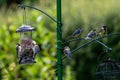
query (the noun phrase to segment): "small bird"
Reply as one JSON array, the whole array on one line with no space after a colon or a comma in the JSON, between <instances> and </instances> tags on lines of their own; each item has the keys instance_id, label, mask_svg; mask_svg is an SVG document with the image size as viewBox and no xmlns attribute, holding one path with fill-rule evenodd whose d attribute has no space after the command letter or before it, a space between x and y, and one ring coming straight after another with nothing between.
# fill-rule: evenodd
<instances>
[{"instance_id":1,"label":"small bird","mask_svg":"<svg viewBox=\"0 0 120 80\"><path fill-rule=\"evenodd\" d=\"M85 38L86 40L91 39L96 36L96 30L94 29L90 31Z\"/></svg>"},{"instance_id":2,"label":"small bird","mask_svg":"<svg viewBox=\"0 0 120 80\"><path fill-rule=\"evenodd\" d=\"M75 38L79 37L79 36L83 30L80 28L79 28L75 30L70 37L70 38L73 37L71 38Z\"/></svg>"},{"instance_id":3,"label":"small bird","mask_svg":"<svg viewBox=\"0 0 120 80\"><path fill-rule=\"evenodd\" d=\"M64 55L67 55L70 60L72 60L72 54L70 50L70 47L69 46L65 46L64 49L64 51L62 51L66 54Z\"/></svg>"},{"instance_id":4,"label":"small bird","mask_svg":"<svg viewBox=\"0 0 120 80\"><path fill-rule=\"evenodd\" d=\"M22 51L22 49L19 43L17 43L16 46L17 57L19 58L19 62L20 64L23 56L23 52L24 53L26 52Z\"/></svg>"},{"instance_id":5,"label":"small bird","mask_svg":"<svg viewBox=\"0 0 120 80\"><path fill-rule=\"evenodd\" d=\"M17 57L20 58L21 52L21 47L19 43L16 44L16 49Z\"/></svg>"},{"instance_id":6,"label":"small bird","mask_svg":"<svg viewBox=\"0 0 120 80\"><path fill-rule=\"evenodd\" d=\"M102 37L103 36L107 34L107 26L102 26L98 34Z\"/></svg>"},{"instance_id":7,"label":"small bird","mask_svg":"<svg viewBox=\"0 0 120 80\"><path fill-rule=\"evenodd\" d=\"M39 45L37 45L35 41L32 41L33 47L32 46L33 53L33 57L34 59L36 55L40 50Z\"/></svg>"}]
</instances>

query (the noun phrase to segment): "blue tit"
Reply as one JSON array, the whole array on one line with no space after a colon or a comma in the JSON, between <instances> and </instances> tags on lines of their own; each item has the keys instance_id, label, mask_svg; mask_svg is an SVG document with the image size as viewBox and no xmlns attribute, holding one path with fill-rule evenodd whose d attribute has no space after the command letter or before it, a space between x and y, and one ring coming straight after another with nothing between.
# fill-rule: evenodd
<instances>
[{"instance_id":1,"label":"blue tit","mask_svg":"<svg viewBox=\"0 0 120 80\"><path fill-rule=\"evenodd\" d=\"M21 47L19 43L16 44L16 49L17 57L20 58L21 52Z\"/></svg>"},{"instance_id":2,"label":"blue tit","mask_svg":"<svg viewBox=\"0 0 120 80\"><path fill-rule=\"evenodd\" d=\"M33 54L33 59L35 57L38 52L40 52L39 44L38 46L35 41L32 41L33 47L32 46Z\"/></svg>"},{"instance_id":3,"label":"blue tit","mask_svg":"<svg viewBox=\"0 0 120 80\"><path fill-rule=\"evenodd\" d=\"M75 38L79 37L80 33L81 35L82 30L83 29L79 28L77 29L76 29L70 37Z\"/></svg>"},{"instance_id":4,"label":"blue tit","mask_svg":"<svg viewBox=\"0 0 120 80\"><path fill-rule=\"evenodd\" d=\"M69 46L65 46L64 49L64 51L62 51L66 54L64 55L67 55L70 60L72 60L72 54L70 50L70 47Z\"/></svg>"},{"instance_id":5,"label":"blue tit","mask_svg":"<svg viewBox=\"0 0 120 80\"><path fill-rule=\"evenodd\" d=\"M103 36L107 34L107 26L102 26L98 34L102 37Z\"/></svg>"},{"instance_id":6,"label":"blue tit","mask_svg":"<svg viewBox=\"0 0 120 80\"><path fill-rule=\"evenodd\" d=\"M90 31L85 38L86 40L91 39L96 36L96 30L94 29Z\"/></svg>"}]
</instances>

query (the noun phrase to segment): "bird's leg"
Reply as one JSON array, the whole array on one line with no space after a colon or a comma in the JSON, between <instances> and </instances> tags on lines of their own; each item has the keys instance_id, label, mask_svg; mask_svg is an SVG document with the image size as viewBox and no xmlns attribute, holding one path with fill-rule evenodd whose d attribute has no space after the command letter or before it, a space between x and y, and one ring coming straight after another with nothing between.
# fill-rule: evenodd
<instances>
[{"instance_id":1,"label":"bird's leg","mask_svg":"<svg viewBox=\"0 0 120 80\"><path fill-rule=\"evenodd\" d=\"M23 57L19 58L19 65L21 62L22 58Z\"/></svg>"},{"instance_id":2,"label":"bird's leg","mask_svg":"<svg viewBox=\"0 0 120 80\"><path fill-rule=\"evenodd\" d=\"M32 58L35 59L36 54L33 54Z\"/></svg>"}]
</instances>

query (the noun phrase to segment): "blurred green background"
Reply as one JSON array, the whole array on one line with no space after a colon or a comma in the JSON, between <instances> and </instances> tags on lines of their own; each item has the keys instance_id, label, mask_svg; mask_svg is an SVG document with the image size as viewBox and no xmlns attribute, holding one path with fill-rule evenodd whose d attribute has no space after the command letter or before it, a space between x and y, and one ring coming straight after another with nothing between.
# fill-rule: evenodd
<instances>
[{"instance_id":1,"label":"blurred green background","mask_svg":"<svg viewBox=\"0 0 120 80\"><path fill-rule=\"evenodd\" d=\"M57 78L55 71L56 69L56 60L57 56L56 51L56 23L55 23L43 14L42 14L37 11L27 8L26 9L26 15L27 24L28 24L36 28L36 30L33 34L33 38L37 43L41 45L41 51L37 56L35 60L38 62L36 64L28 65L29 64L20 65L18 64L16 55L15 46L16 43L19 42L20 38L19 34L15 32L17 28L21 26L23 22L22 11L22 9L17 6L18 4L22 3L37 7L51 15L52 17L56 18L56 0L0 0L0 80L56 80ZM109 35L111 33L120 32L120 1L118 0L62 0L62 19L63 27L62 25L63 36L63 40L66 40L66 37L70 36L75 29L79 27L83 28L83 32L81 36L81 37L85 37L88 32L93 28L97 29L99 31L100 27L104 25L108 26L108 31ZM63 79L66 80L95 80L95 75L96 69L100 62L100 61L96 60L100 53L101 53L106 50L105 49L104 47L95 42L90 45L86 46L82 48L73 55L73 59L74 60L70 61L66 58L63 62ZM100 40L103 42L107 45L113 49L111 53L105 55L101 60L105 59L108 57L110 57L115 60L119 62L120 60L120 36L113 36ZM84 43L84 41L77 41L69 44L72 50Z\"/></svg>"}]
</instances>

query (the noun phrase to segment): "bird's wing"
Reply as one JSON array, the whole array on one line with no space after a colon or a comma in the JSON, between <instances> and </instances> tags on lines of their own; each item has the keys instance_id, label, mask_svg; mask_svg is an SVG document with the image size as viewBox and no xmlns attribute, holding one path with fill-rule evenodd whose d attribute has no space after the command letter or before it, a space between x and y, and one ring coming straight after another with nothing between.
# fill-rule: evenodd
<instances>
[{"instance_id":1,"label":"bird's wing","mask_svg":"<svg viewBox=\"0 0 120 80\"><path fill-rule=\"evenodd\" d=\"M68 54L69 59L72 60L72 57L71 50Z\"/></svg>"},{"instance_id":2,"label":"bird's wing","mask_svg":"<svg viewBox=\"0 0 120 80\"><path fill-rule=\"evenodd\" d=\"M72 35L73 36L74 36L80 33L81 32L80 29L78 29L74 31Z\"/></svg>"},{"instance_id":3,"label":"bird's wing","mask_svg":"<svg viewBox=\"0 0 120 80\"><path fill-rule=\"evenodd\" d=\"M17 46L16 49L17 53L17 57L20 57L21 53L21 46Z\"/></svg>"},{"instance_id":4,"label":"bird's wing","mask_svg":"<svg viewBox=\"0 0 120 80\"><path fill-rule=\"evenodd\" d=\"M72 56L71 51L67 50L64 50L65 55L67 55L70 60L72 60Z\"/></svg>"},{"instance_id":5,"label":"bird's wing","mask_svg":"<svg viewBox=\"0 0 120 80\"><path fill-rule=\"evenodd\" d=\"M39 46L37 45L36 45L32 47L32 49L34 53L35 54L39 52L40 50Z\"/></svg>"},{"instance_id":6,"label":"bird's wing","mask_svg":"<svg viewBox=\"0 0 120 80\"><path fill-rule=\"evenodd\" d=\"M16 50L17 56L18 58L19 46L16 46Z\"/></svg>"}]
</instances>

